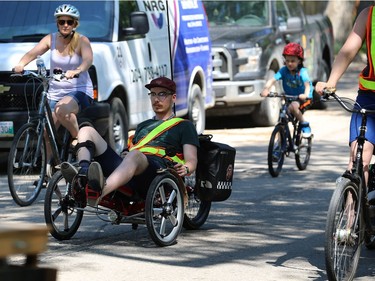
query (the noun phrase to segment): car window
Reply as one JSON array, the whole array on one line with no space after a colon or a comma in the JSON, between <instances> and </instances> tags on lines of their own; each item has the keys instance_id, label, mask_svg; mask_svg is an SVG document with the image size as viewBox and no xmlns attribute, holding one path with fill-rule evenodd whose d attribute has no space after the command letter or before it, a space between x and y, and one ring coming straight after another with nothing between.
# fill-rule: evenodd
<instances>
[{"instance_id":1,"label":"car window","mask_svg":"<svg viewBox=\"0 0 375 281\"><path fill-rule=\"evenodd\" d=\"M211 26L220 25L227 25L250 26L262 26L269 23L269 5L267 1L216 1L206 0L204 4L209 22Z\"/></svg>"}]
</instances>

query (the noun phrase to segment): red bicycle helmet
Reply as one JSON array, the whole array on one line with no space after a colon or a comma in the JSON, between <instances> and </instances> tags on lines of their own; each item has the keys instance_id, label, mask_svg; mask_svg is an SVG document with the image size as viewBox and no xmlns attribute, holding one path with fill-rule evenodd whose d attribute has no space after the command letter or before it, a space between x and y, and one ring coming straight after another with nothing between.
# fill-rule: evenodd
<instances>
[{"instance_id":1,"label":"red bicycle helmet","mask_svg":"<svg viewBox=\"0 0 375 281\"><path fill-rule=\"evenodd\" d=\"M303 60L304 58L304 51L302 47L297 43L288 43L284 48L283 52L283 56L288 55L292 56L296 56L301 59Z\"/></svg>"}]
</instances>

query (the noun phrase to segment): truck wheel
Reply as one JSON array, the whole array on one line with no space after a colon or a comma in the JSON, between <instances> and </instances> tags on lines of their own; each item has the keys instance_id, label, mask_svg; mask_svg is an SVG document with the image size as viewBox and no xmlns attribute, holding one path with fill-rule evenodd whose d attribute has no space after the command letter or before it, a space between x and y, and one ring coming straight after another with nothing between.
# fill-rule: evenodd
<instances>
[{"instance_id":1,"label":"truck wheel","mask_svg":"<svg viewBox=\"0 0 375 281\"><path fill-rule=\"evenodd\" d=\"M191 121L192 121L194 125L196 128L198 134L202 134L205 129L206 118L205 111L201 88L197 84L193 84L192 89L192 94L189 103L188 115L187 118Z\"/></svg>"},{"instance_id":2,"label":"truck wheel","mask_svg":"<svg viewBox=\"0 0 375 281\"><path fill-rule=\"evenodd\" d=\"M109 127L107 135L105 137L106 140L115 151L120 154L127 145L128 133L129 124L128 119L125 108L122 102L119 98L115 97L110 101L111 109L109 121Z\"/></svg>"},{"instance_id":3,"label":"truck wheel","mask_svg":"<svg viewBox=\"0 0 375 281\"><path fill-rule=\"evenodd\" d=\"M252 123L256 126L271 126L275 125L278 120L281 106L280 99L276 98L264 98L262 102L258 105L257 105L255 110L251 114L250 118ZM277 81L270 91L275 92L281 93L281 89L280 85ZM274 76L275 72L273 70L269 70L266 75L265 79L267 81Z\"/></svg>"},{"instance_id":4,"label":"truck wheel","mask_svg":"<svg viewBox=\"0 0 375 281\"><path fill-rule=\"evenodd\" d=\"M330 70L327 64L323 59L321 62L320 73L318 77L318 81L327 81L330 73ZM313 103L311 107L313 109L326 109L327 107L327 103L323 102L320 101L321 96L314 90L313 93ZM313 85L315 88L316 83L315 81Z\"/></svg>"}]
</instances>

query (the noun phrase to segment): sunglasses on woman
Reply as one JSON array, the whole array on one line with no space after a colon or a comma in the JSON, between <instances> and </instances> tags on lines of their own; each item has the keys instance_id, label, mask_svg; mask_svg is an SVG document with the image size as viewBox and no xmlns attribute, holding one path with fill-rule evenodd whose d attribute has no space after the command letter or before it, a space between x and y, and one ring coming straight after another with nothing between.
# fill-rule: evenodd
<instances>
[{"instance_id":1,"label":"sunglasses on woman","mask_svg":"<svg viewBox=\"0 0 375 281\"><path fill-rule=\"evenodd\" d=\"M58 24L63 26L64 25L67 23L70 27L71 26L74 24L74 20L58 20L58 22L57 20Z\"/></svg>"}]
</instances>

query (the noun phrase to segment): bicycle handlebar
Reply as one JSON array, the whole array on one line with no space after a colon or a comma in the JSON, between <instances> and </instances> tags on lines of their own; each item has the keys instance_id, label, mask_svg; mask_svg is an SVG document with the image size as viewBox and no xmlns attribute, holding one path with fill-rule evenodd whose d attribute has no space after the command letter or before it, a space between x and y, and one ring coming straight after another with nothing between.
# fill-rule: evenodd
<instances>
[{"instance_id":1,"label":"bicycle handlebar","mask_svg":"<svg viewBox=\"0 0 375 281\"><path fill-rule=\"evenodd\" d=\"M288 100L293 101L299 100L298 94L297 96L295 95L288 95L284 93L273 92L269 92L268 96L266 97L275 98L284 98Z\"/></svg>"},{"instance_id":2,"label":"bicycle handlebar","mask_svg":"<svg viewBox=\"0 0 375 281\"><path fill-rule=\"evenodd\" d=\"M42 75L37 73L37 72L29 70L25 70L21 73L15 73L10 75L10 77L15 77L30 76L42 79L42 80L46 80L53 79L59 81L65 78L65 72L60 69L54 69L52 75ZM74 76L74 78L78 78L79 76L78 74Z\"/></svg>"},{"instance_id":3,"label":"bicycle handlebar","mask_svg":"<svg viewBox=\"0 0 375 281\"><path fill-rule=\"evenodd\" d=\"M374 114L375 114L375 109L367 109L360 106L357 102L352 99L338 96L336 93L336 88L325 88L322 95L321 100L326 101L328 101L332 96L347 112L354 113L359 113L363 115ZM352 104L352 108L348 106L348 104Z\"/></svg>"}]
</instances>

